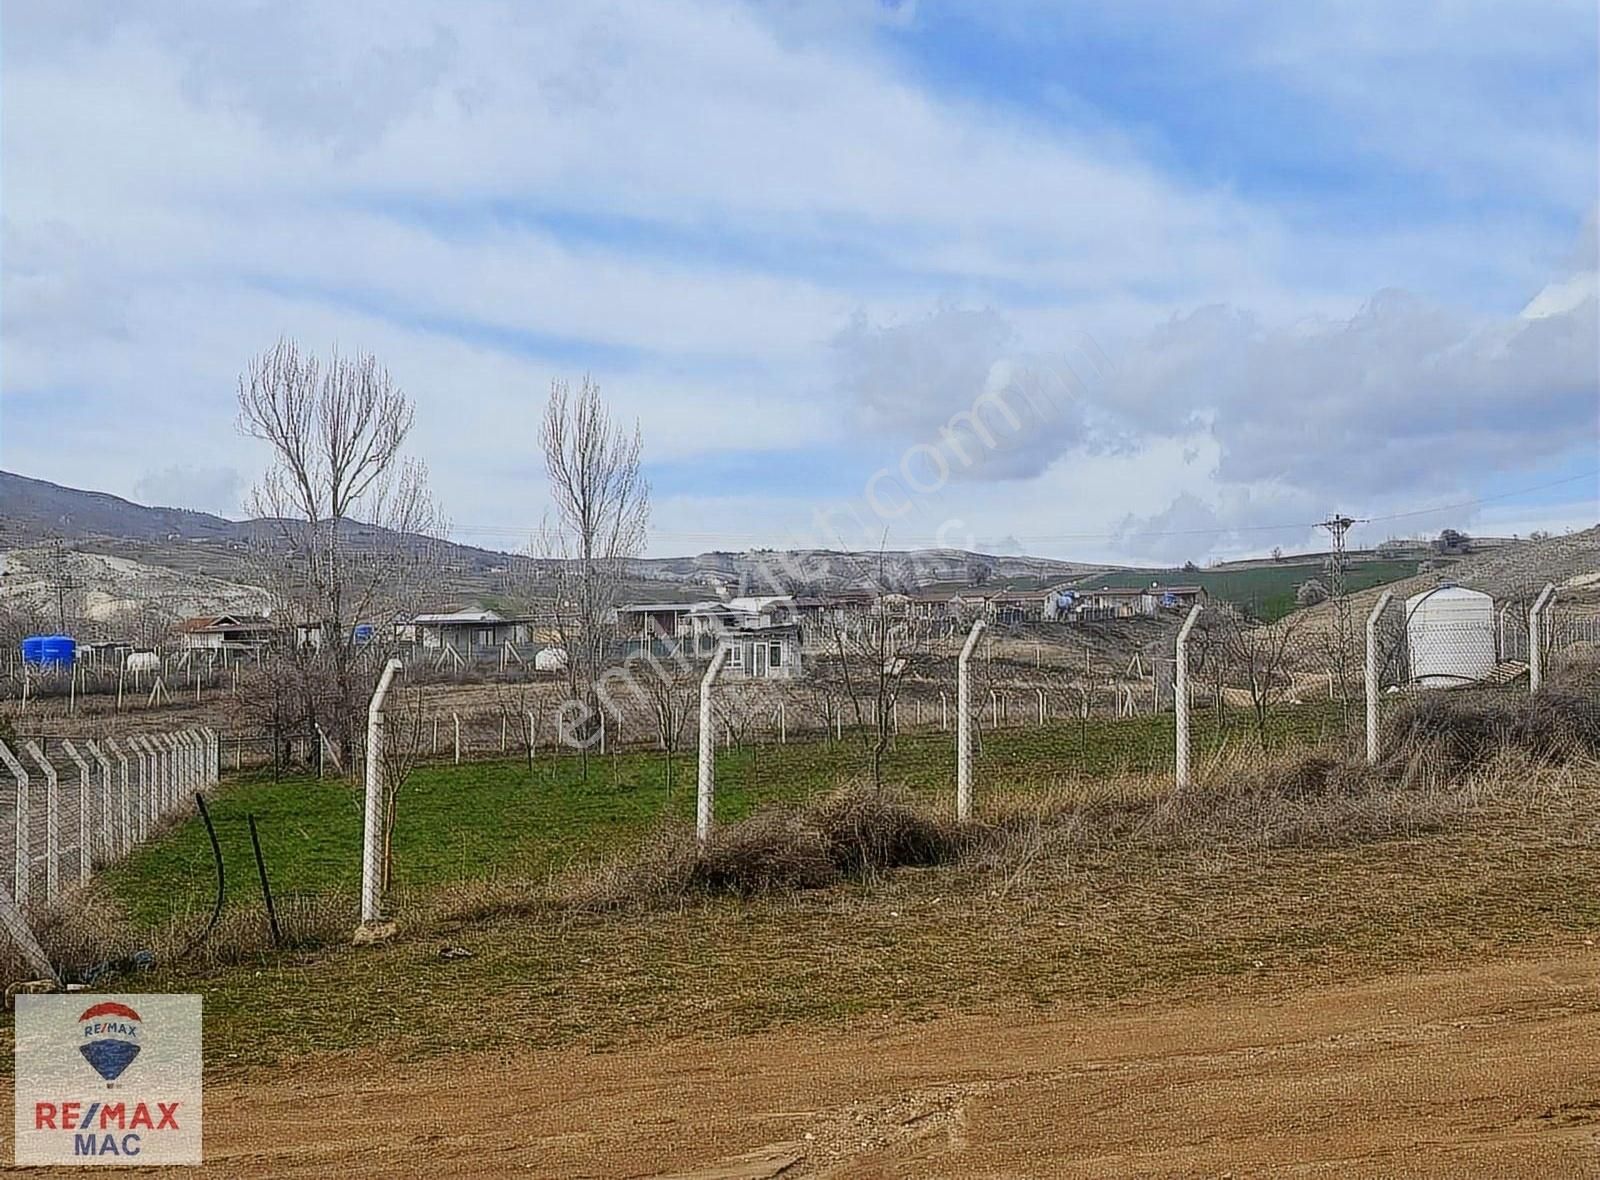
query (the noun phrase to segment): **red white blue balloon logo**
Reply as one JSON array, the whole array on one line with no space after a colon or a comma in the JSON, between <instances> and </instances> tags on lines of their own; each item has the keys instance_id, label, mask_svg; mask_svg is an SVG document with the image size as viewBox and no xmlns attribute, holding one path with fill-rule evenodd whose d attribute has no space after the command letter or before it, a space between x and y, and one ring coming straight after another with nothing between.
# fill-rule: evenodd
<instances>
[{"instance_id":1,"label":"red white blue balloon logo","mask_svg":"<svg viewBox=\"0 0 1600 1180\"><path fill-rule=\"evenodd\" d=\"M82 1041L78 1049L85 1059L107 1083L113 1083L140 1053L141 1017L129 1006L114 1002L102 1002L87 1009L79 1019Z\"/></svg>"}]
</instances>

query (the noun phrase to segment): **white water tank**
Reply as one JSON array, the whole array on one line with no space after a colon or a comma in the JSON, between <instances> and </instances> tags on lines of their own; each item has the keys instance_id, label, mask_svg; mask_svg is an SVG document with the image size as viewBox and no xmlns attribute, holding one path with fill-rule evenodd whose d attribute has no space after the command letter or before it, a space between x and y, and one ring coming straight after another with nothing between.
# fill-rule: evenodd
<instances>
[{"instance_id":1,"label":"white water tank","mask_svg":"<svg viewBox=\"0 0 1600 1180\"><path fill-rule=\"evenodd\" d=\"M1412 681L1422 687L1437 688L1456 686L1485 679L1494 669L1496 660L1493 599L1485 593L1447 584L1412 597L1406 601L1406 635Z\"/></svg>"},{"instance_id":2,"label":"white water tank","mask_svg":"<svg viewBox=\"0 0 1600 1180\"><path fill-rule=\"evenodd\" d=\"M567 668L568 660L567 654L564 648L556 647L545 647L536 652L534 658L534 667L537 672L556 672L563 671Z\"/></svg>"}]
</instances>

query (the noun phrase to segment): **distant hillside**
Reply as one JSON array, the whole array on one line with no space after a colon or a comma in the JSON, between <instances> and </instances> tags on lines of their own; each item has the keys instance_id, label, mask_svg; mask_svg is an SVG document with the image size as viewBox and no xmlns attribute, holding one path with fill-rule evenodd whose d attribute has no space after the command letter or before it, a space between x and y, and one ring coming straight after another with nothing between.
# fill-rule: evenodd
<instances>
[{"instance_id":1,"label":"distant hillside","mask_svg":"<svg viewBox=\"0 0 1600 1180\"><path fill-rule=\"evenodd\" d=\"M244 540L238 523L207 513L183 509L143 506L107 493L76 489L0 471L0 544L10 548L54 537L71 541L95 535L142 541L180 539Z\"/></svg>"},{"instance_id":2,"label":"distant hillside","mask_svg":"<svg viewBox=\"0 0 1600 1180\"><path fill-rule=\"evenodd\" d=\"M1387 586L1399 599L1419 593L1444 580L1477 589L1503 600L1530 602L1547 582L1556 584L1562 601L1600 601L1600 526L1565 535L1521 542L1463 558L1450 565ZM1356 607L1369 609L1380 591L1374 589L1355 596Z\"/></svg>"},{"instance_id":3,"label":"distant hillside","mask_svg":"<svg viewBox=\"0 0 1600 1180\"><path fill-rule=\"evenodd\" d=\"M245 558L249 546L271 531L273 522L261 520L234 521L208 513L183 509L144 506L107 493L76 489L0 471L0 549L24 549L36 543L58 538L81 553L102 554L203 579L245 583L251 575ZM511 558L505 553L452 543L445 549L446 574L441 594L472 597L502 589ZM350 533L356 537L373 532L368 526L351 526ZM92 588L116 595L117 586L98 586L91 575Z\"/></svg>"},{"instance_id":4,"label":"distant hillside","mask_svg":"<svg viewBox=\"0 0 1600 1180\"><path fill-rule=\"evenodd\" d=\"M114 495L72 488L0 471L0 550L21 550L56 537L81 554L104 555L150 569L173 571L210 587L198 600L219 601L230 593L212 582L236 586L249 583L248 547L271 529L270 521L233 521L205 512L140 505ZM693 556L640 559L623 594L628 600L685 599L774 592L775 577L785 589L831 591L865 587L883 575L894 586L1035 589L1102 573L1107 566L1032 557L976 554L953 548L877 553L821 550L710 552ZM445 550L446 570L431 606L482 604L515 610L512 554L452 543ZM113 570L131 568L103 562L85 564L80 572L87 591L119 601L123 594ZM18 572L38 563L19 554ZM163 601L178 602L170 588L162 589ZM365 526L351 526L358 536Z\"/></svg>"},{"instance_id":5,"label":"distant hillside","mask_svg":"<svg viewBox=\"0 0 1600 1180\"><path fill-rule=\"evenodd\" d=\"M983 554L954 549L929 549L876 552L811 549L781 551L757 550L736 552L715 551L690 557L644 559L636 564L638 575L688 588L757 594L774 592L774 581L790 589L841 590L869 587L883 582L907 586L978 586L989 589L1035 589L1104 572L1108 566L1034 557Z\"/></svg>"},{"instance_id":6,"label":"distant hillside","mask_svg":"<svg viewBox=\"0 0 1600 1180\"><path fill-rule=\"evenodd\" d=\"M1239 606L1258 618L1273 621L1295 610L1295 590L1310 578L1325 583L1329 582L1323 559L1300 558L1194 570L1176 568L1156 570L1123 570L1091 577L1085 584L1090 588L1144 586L1156 581L1164 585L1197 585L1203 587L1211 598ZM1347 567L1346 586L1352 593L1417 575L1419 560L1374 560L1353 560ZM1441 568L1446 562L1434 559Z\"/></svg>"}]
</instances>

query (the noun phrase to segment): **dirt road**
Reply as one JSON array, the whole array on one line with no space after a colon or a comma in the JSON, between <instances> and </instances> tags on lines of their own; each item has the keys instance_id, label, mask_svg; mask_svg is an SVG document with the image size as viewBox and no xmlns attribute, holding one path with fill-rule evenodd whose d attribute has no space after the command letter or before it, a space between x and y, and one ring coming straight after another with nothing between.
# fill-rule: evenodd
<instances>
[{"instance_id":1,"label":"dirt road","mask_svg":"<svg viewBox=\"0 0 1600 1180\"><path fill-rule=\"evenodd\" d=\"M695 1044L648 1045L604 1054L569 1052L461 1058L402 1066L354 1057L207 1087L207 1145L212 1171L233 1176L466 1175L767 1177L771 1176L1600 1176L1600 953L1576 957L1179 1004L1139 1005L1061 1017L1023 1013L813 1033L789 1032Z\"/></svg>"}]
</instances>

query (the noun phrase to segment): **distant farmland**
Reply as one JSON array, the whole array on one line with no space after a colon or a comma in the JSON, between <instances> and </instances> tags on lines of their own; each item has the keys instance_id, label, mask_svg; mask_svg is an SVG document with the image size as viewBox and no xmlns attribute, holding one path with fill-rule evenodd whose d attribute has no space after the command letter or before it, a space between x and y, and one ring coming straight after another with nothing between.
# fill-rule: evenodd
<instances>
[{"instance_id":1,"label":"distant farmland","mask_svg":"<svg viewBox=\"0 0 1600 1180\"><path fill-rule=\"evenodd\" d=\"M1115 571L1094 576L1083 583L1084 589L1136 587L1158 582L1164 585L1201 585L1211 598L1232 603L1269 622L1282 617L1295 608L1295 588L1310 578L1328 581L1321 559L1236 569L1186 570L1180 568ZM1352 593L1418 574L1417 560L1356 560L1347 567L1346 586Z\"/></svg>"}]
</instances>

